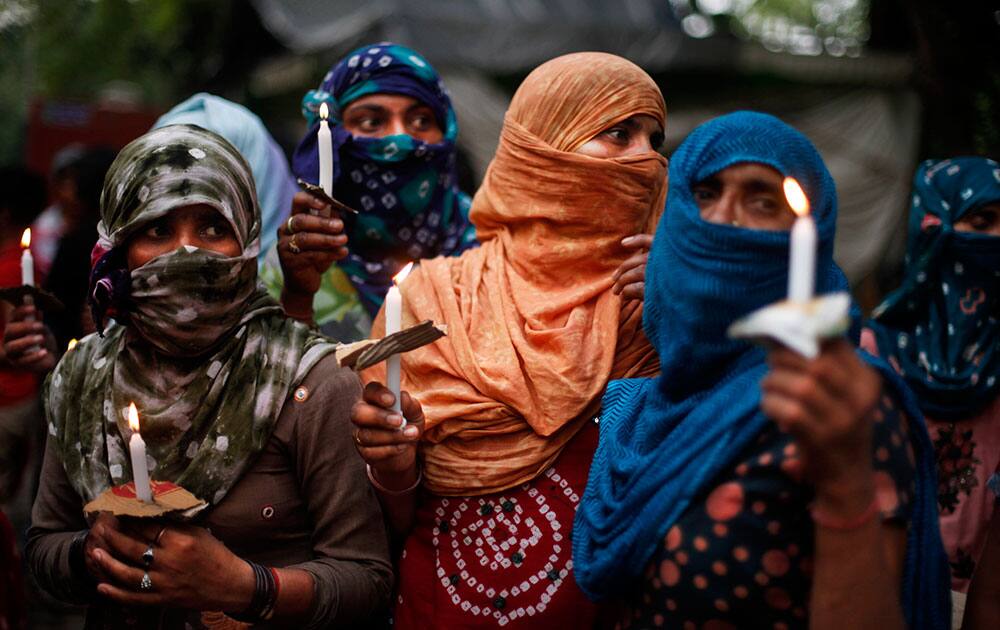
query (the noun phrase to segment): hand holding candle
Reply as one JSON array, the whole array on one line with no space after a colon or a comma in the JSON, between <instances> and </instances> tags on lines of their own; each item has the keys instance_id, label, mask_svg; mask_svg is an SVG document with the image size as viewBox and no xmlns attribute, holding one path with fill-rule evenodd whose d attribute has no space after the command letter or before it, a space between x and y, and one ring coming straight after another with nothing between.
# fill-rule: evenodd
<instances>
[{"instance_id":1,"label":"hand holding candle","mask_svg":"<svg viewBox=\"0 0 1000 630\"><path fill-rule=\"evenodd\" d=\"M129 442L129 446L136 496L140 501L152 502L152 494L146 456L146 445L139 432L139 418L135 403L130 403L128 411L128 419L132 434Z\"/></svg>"},{"instance_id":2,"label":"hand holding candle","mask_svg":"<svg viewBox=\"0 0 1000 630\"><path fill-rule=\"evenodd\" d=\"M399 287L414 265L410 262L393 278L393 285L386 295L385 308L386 315L385 322L385 336L401 331L401 295ZM387 387L393 394L395 398L392 408L395 412L401 412L401 391L400 354L394 354L386 360ZM406 426L405 417L401 428Z\"/></svg>"},{"instance_id":3,"label":"hand holding candle","mask_svg":"<svg viewBox=\"0 0 1000 630\"><path fill-rule=\"evenodd\" d=\"M798 217L793 225L790 235L790 247L788 297L791 302L804 303L811 301L814 292L817 239L816 225L809 213L809 201L801 187L794 178L786 177L783 182L784 193L789 204Z\"/></svg>"}]
</instances>

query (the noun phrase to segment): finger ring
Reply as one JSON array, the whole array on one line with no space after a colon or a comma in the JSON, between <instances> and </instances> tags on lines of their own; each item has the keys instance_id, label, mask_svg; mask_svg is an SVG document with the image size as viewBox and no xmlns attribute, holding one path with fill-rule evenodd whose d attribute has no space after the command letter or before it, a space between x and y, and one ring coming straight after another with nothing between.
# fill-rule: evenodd
<instances>
[{"instance_id":1,"label":"finger ring","mask_svg":"<svg viewBox=\"0 0 1000 630\"><path fill-rule=\"evenodd\" d=\"M163 526L159 531L152 544L155 545L159 545L159 542L161 538L166 530L166 526Z\"/></svg>"},{"instance_id":2,"label":"finger ring","mask_svg":"<svg viewBox=\"0 0 1000 630\"><path fill-rule=\"evenodd\" d=\"M152 545L149 545L143 553L141 557L145 567L148 568L150 567L154 559L154 550Z\"/></svg>"},{"instance_id":3,"label":"finger ring","mask_svg":"<svg viewBox=\"0 0 1000 630\"><path fill-rule=\"evenodd\" d=\"M301 248L297 245L296 240L296 234L292 234L292 236L289 242L289 249L292 253L297 254L301 252Z\"/></svg>"},{"instance_id":4,"label":"finger ring","mask_svg":"<svg viewBox=\"0 0 1000 630\"><path fill-rule=\"evenodd\" d=\"M286 230L289 235L296 233L293 227L293 222L294 214L287 219L286 225Z\"/></svg>"},{"instance_id":5,"label":"finger ring","mask_svg":"<svg viewBox=\"0 0 1000 630\"><path fill-rule=\"evenodd\" d=\"M359 446L362 445L362 441L360 436L360 432L356 433L355 433L354 437L355 441Z\"/></svg>"},{"instance_id":6,"label":"finger ring","mask_svg":"<svg viewBox=\"0 0 1000 630\"><path fill-rule=\"evenodd\" d=\"M152 582L148 572L144 572L143 576L140 582L139 588L143 591L148 591L152 589Z\"/></svg>"}]
</instances>

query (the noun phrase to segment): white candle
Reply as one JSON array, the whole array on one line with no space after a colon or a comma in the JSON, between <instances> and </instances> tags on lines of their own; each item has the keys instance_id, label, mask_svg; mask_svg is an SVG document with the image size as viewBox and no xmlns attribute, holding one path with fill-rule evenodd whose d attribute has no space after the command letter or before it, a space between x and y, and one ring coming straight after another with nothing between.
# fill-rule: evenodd
<instances>
[{"instance_id":1,"label":"white candle","mask_svg":"<svg viewBox=\"0 0 1000 630\"><path fill-rule=\"evenodd\" d=\"M134 484L137 498L145 502L152 502L152 494L146 455L146 445L139 432L139 419L137 410L133 402L129 404L128 419L132 433L129 444Z\"/></svg>"},{"instance_id":2,"label":"white candle","mask_svg":"<svg viewBox=\"0 0 1000 630\"><path fill-rule=\"evenodd\" d=\"M333 163L332 150L332 138L330 129L327 121L328 117L328 107L326 103L322 103L320 107L320 126L318 132L319 172L319 185L327 195L332 196Z\"/></svg>"},{"instance_id":3,"label":"white candle","mask_svg":"<svg viewBox=\"0 0 1000 630\"><path fill-rule=\"evenodd\" d=\"M29 227L23 231L21 242L21 246L23 250L21 260L21 265L22 285L34 286L35 282L34 277L34 264L32 255L30 251L31 231Z\"/></svg>"},{"instance_id":4,"label":"white candle","mask_svg":"<svg viewBox=\"0 0 1000 630\"><path fill-rule=\"evenodd\" d=\"M804 303L811 300L814 293L817 235L815 223L809 213L809 201L795 178L787 177L783 183L784 192L789 205L798 216L790 232L790 245L788 295L790 301Z\"/></svg>"},{"instance_id":5,"label":"white candle","mask_svg":"<svg viewBox=\"0 0 1000 630\"><path fill-rule=\"evenodd\" d=\"M393 279L393 285L387 293L385 303L385 314L386 336L401 331L401 318L402 304L399 286L412 269L413 262L406 265ZM387 376L387 386L394 395L394 402L391 408L397 412L401 412L401 379L400 354L393 354L386 360ZM405 417L401 428L406 426Z\"/></svg>"}]
</instances>

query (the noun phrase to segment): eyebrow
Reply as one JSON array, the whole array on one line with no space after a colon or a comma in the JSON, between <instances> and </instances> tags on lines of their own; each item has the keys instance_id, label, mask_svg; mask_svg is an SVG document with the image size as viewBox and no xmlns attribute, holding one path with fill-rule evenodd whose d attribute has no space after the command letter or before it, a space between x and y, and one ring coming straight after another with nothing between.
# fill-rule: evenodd
<instances>
[{"instance_id":1,"label":"eyebrow","mask_svg":"<svg viewBox=\"0 0 1000 630\"><path fill-rule=\"evenodd\" d=\"M744 183L745 188L752 192L777 193L779 192L779 187L765 180L754 178Z\"/></svg>"},{"instance_id":2,"label":"eyebrow","mask_svg":"<svg viewBox=\"0 0 1000 630\"><path fill-rule=\"evenodd\" d=\"M349 106L344 116L348 116L356 112L359 112L363 110L371 113L382 114L387 113L388 110L382 106L374 104L357 104L359 105Z\"/></svg>"}]
</instances>

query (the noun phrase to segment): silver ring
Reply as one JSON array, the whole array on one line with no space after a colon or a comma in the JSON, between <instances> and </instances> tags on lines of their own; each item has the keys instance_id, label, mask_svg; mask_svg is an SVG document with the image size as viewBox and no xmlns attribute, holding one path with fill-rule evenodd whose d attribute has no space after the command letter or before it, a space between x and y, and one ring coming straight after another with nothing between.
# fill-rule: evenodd
<instances>
[{"instance_id":1,"label":"silver ring","mask_svg":"<svg viewBox=\"0 0 1000 630\"><path fill-rule=\"evenodd\" d=\"M149 568L154 560L154 550L152 545L149 545L143 553L141 557L145 567Z\"/></svg>"},{"instance_id":2,"label":"silver ring","mask_svg":"<svg viewBox=\"0 0 1000 630\"><path fill-rule=\"evenodd\" d=\"M295 215L291 215L288 219L285 227L288 234L291 235L295 233L295 230L293 229L293 225L292 221Z\"/></svg>"},{"instance_id":3,"label":"silver ring","mask_svg":"<svg viewBox=\"0 0 1000 630\"><path fill-rule=\"evenodd\" d=\"M301 252L301 248L297 245L295 237L296 237L296 234L292 234L291 238L288 245L289 249L293 254L297 254Z\"/></svg>"},{"instance_id":4,"label":"silver ring","mask_svg":"<svg viewBox=\"0 0 1000 630\"><path fill-rule=\"evenodd\" d=\"M148 591L152 589L152 582L148 572L144 572L143 576L140 582L139 588L143 591Z\"/></svg>"}]
</instances>

